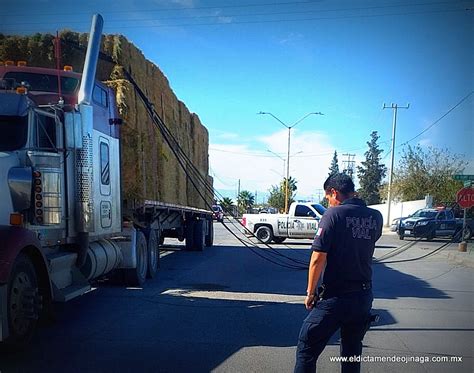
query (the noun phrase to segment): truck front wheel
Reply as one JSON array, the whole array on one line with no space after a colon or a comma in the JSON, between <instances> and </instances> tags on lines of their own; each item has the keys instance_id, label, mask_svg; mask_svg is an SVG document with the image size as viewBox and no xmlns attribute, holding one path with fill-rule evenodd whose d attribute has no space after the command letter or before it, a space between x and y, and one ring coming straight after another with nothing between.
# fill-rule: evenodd
<instances>
[{"instance_id":1,"label":"truck front wheel","mask_svg":"<svg viewBox=\"0 0 474 373\"><path fill-rule=\"evenodd\" d=\"M472 231L471 227L467 226L466 226L462 232L462 238L465 242L466 241L470 239L471 239L472 235Z\"/></svg>"},{"instance_id":2,"label":"truck front wheel","mask_svg":"<svg viewBox=\"0 0 474 373\"><path fill-rule=\"evenodd\" d=\"M30 258L25 254L20 254L15 261L13 267L8 285L7 311L8 315L9 335L6 341L6 345L15 348L21 348L28 344L33 336L41 307L41 298L39 297L38 280L34 266Z\"/></svg>"},{"instance_id":3,"label":"truck front wheel","mask_svg":"<svg viewBox=\"0 0 474 373\"><path fill-rule=\"evenodd\" d=\"M273 239L273 233L271 228L266 226L262 226L258 228L255 234L258 240L263 243L265 244L269 244Z\"/></svg>"}]
</instances>

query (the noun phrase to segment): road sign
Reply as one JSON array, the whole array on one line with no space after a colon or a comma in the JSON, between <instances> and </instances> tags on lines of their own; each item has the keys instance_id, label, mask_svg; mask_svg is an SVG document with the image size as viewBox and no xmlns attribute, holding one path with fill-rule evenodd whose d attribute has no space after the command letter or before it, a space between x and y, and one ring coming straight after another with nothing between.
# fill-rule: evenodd
<instances>
[{"instance_id":1,"label":"road sign","mask_svg":"<svg viewBox=\"0 0 474 373\"><path fill-rule=\"evenodd\" d=\"M454 180L465 181L474 181L474 175L453 175L452 177Z\"/></svg>"},{"instance_id":2,"label":"road sign","mask_svg":"<svg viewBox=\"0 0 474 373\"><path fill-rule=\"evenodd\" d=\"M456 200L460 207L465 208L469 208L473 206L474 206L474 189L472 188L463 188L458 191L456 196Z\"/></svg>"}]
</instances>

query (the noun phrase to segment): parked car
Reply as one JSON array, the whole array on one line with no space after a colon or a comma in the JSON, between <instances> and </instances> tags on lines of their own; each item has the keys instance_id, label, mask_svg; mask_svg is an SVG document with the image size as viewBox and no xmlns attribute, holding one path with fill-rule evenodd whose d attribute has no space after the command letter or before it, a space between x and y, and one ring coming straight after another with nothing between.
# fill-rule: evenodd
<instances>
[{"instance_id":1,"label":"parked car","mask_svg":"<svg viewBox=\"0 0 474 373\"><path fill-rule=\"evenodd\" d=\"M397 232L401 240L408 236L413 237L426 238L427 240L431 240L436 237L454 237L458 235L462 229L462 219L456 219L452 209L438 208L425 208L417 211L413 214L406 218L402 218L399 220ZM472 234L472 220L469 220L465 230L459 236L466 240L471 238Z\"/></svg>"},{"instance_id":2,"label":"parked car","mask_svg":"<svg viewBox=\"0 0 474 373\"><path fill-rule=\"evenodd\" d=\"M224 216L224 212L221 206L219 205L213 205L212 207L213 213L212 215L212 219L217 221L219 222L223 222Z\"/></svg>"}]
</instances>

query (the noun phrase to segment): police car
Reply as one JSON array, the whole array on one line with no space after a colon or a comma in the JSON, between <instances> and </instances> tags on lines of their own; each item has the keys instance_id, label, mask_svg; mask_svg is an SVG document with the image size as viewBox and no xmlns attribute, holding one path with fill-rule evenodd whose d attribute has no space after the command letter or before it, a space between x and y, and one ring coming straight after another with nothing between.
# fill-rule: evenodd
<instances>
[{"instance_id":1,"label":"police car","mask_svg":"<svg viewBox=\"0 0 474 373\"><path fill-rule=\"evenodd\" d=\"M441 209L425 208L417 211L407 218L402 219L399 221L398 234L400 239L402 240L406 237L425 238L431 240L436 237L453 237L457 232L459 228L458 224L451 209Z\"/></svg>"}]
</instances>

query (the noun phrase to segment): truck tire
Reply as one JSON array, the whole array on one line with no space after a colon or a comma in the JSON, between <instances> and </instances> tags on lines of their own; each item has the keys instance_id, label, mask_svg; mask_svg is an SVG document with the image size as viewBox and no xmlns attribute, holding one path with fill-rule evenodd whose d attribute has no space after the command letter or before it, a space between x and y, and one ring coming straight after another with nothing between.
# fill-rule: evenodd
<instances>
[{"instance_id":1,"label":"truck tire","mask_svg":"<svg viewBox=\"0 0 474 373\"><path fill-rule=\"evenodd\" d=\"M194 248L192 248L196 251L203 251L204 247L205 247L206 229L206 224L205 220L199 220L195 222L194 227Z\"/></svg>"},{"instance_id":2,"label":"truck tire","mask_svg":"<svg viewBox=\"0 0 474 373\"><path fill-rule=\"evenodd\" d=\"M145 236L142 231L137 231L136 242L136 268L131 268L125 269L125 278L127 285L132 286L141 287L144 283L146 279L148 263L147 258L148 258L147 251L147 242Z\"/></svg>"},{"instance_id":3,"label":"truck tire","mask_svg":"<svg viewBox=\"0 0 474 373\"><path fill-rule=\"evenodd\" d=\"M9 330L9 336L4 343L6 347L14 349L20 349L28 345L34 333L41 308L41 299L39 296L38 279L36 271L30 258L25 254L19 254L14 263L8 284L7 297L7 310Z\"/></svg>"},{"instance_id":4,"label":"truck tire","mask_svg":"<svg viewBox=\"0 0 474 373\"><path fill-rule=\"evenodd\" d=\"M276 244L280 244L284 242L286 239L286 237L274 237L273 240Z\"/></svg>"},{"instance_id":5,"label":"truck tire","mask_svg":"<svg viewBox=\"0 0 474 373\"><path fill-rule=\"evenodd\" d=\"M214 234L213 221L211 220L207 220L207 228L208 226L205 242L205 246L207 247L211 247L213 246Z\"/></svg>"},{"instance_id":6,"label":"truck tire","mask_svg":"<svg viewBox=\"0 0 474 373\"><path fill-rule=\"evenodd\" d=\"M273 239L273 233L271 228L267 226L262 226L258 228L255 234L258 240L263 243L266 244L270 244Z\"/></svg>"},{"instance_id":7,"label":"truck tire","mask_svg":"<svg viewBox=\"0 0 474 373\"><path fill-rule=\"evenodd\" d=\"M159 240L160 231L158 230L151 229L148 236L147 253L147 278L154 278L158 270L160 257Z\"/></svg>"},{"instance_id":8,"label":"truck tire","mask_svg":"<svg viewBox=\"0 0 474 373\"><path fill-rule=\"evenodd\" d=\"M466 225L465 229L462 232L462 240L466 241L471 239L472 237L472 232L473 234L471 227Z\"/></svg>"}]
</instances>

